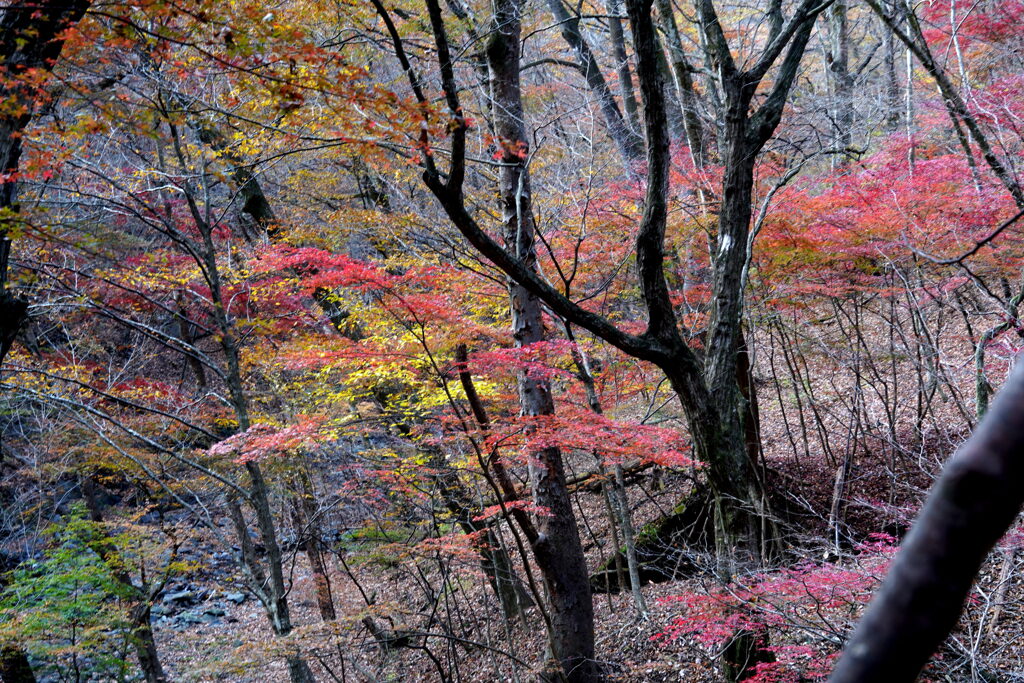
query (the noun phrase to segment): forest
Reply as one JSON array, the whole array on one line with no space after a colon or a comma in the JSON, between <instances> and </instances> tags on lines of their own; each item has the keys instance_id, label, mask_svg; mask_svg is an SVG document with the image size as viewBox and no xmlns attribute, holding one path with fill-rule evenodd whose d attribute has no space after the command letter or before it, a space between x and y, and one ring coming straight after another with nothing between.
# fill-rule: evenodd
<instances>
[{"instance_id":1,"label":"forest","mask_svg":"<svg viewBox=\"0 0 1024 683\"><path fill-rule=\"evenodd\" d=\"M0 3L0 675L2 683L126 682L653 682L856 683L1024 681L1024 368L1013 370L1024 341L1024 0L131 0L6 0Z\"/></svg>"}]
</instances>

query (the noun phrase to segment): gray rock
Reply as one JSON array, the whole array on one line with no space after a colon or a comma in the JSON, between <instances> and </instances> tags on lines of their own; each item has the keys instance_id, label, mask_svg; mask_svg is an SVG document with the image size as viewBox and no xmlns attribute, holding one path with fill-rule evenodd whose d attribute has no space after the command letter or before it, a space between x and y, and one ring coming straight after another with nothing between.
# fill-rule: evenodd
<instances>
[{"instance_id":1,"label":"gray rock","mask_svg":"<svg viewBox=\"0 0 1024 683\"><path fill-rule=\"evenodd\" d=\"M247 594L240 592L232 592L234 593L229 593L225 596L226 600L227 600L237 605L239 605L245 602L247 598Z\"/></svg>"},{"instance_id":2,"label":"gray rock","mask_svg":"<svg viewBox=\"0 0 1024 683\"><path fill-rule=\"evenodd\" d=\"M196 597L192 591L186 590L170 593L164 596L163 601L165 603L175 603L190 604L194 602Z\"/></svg>"}]
</instances>

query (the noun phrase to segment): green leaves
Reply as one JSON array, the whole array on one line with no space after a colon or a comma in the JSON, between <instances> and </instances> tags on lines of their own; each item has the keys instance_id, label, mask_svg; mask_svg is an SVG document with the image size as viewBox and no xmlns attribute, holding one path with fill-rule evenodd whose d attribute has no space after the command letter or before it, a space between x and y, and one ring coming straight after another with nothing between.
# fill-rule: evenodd
<instances>
[{"instance_id":1,"label":"green leaves","mask_svg":"<svg viewBox=\"0 0 1024 683\"><path fill-rule=\"evenodd\" d=\"M76 508L67 521L48 530L54 544L40 559L23 562L9 577L10 583L0 595L0 643L8 640L21 642L32 656L44 662L44 669L60 676L73 669L107 680L123 680L131 670L125 659L125 651L130 645L130 626L128 614L132 589L116 580L110 567L89 547L105 534L100 525L87 519L82 508Z\"/></svg>"}]
</instances>

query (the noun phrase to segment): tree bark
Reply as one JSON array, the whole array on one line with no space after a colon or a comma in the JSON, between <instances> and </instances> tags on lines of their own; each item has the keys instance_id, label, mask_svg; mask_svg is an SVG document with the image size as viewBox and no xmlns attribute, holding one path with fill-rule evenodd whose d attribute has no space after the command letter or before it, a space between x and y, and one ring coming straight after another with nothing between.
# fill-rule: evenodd
<instances>
[{"instance_id":1,"label":"tree bark","mask_svg":"<svg viewBox=\"0 0 1024 683\"><path fill-rule=\"evenodd\" d=\"M37 683L27 655L23 648L15 644L0 647L0 682L5 683Z\"/></svg>"},{"instance_id":2,"label":"tree bark","mask_svg":"<svg viewBox=\"0 0 1024 683\"><path fill-rule=\"evenodd\" d=\"M851 146L854 117L853 96L854 81L849 68L849 45L848 12L846 0L835 0L827 10L829 42L829 48L826 57L832 88L832 103L835 146L833 158L844 159Z\"/></svg>"},{"instance_id":3,"label":"tree bark","mask_svg":"<svg viewBox=\"0 0 1024 683\"><path fill-rule=\"evenodd\" d=\"M1024 364L1019 363L970 439L963 445L946 466L893 563L884 582L857 627L831 677L831 683L864 683L883 680L896 683L913 681L932 654L955 625L976 574L989 551L1016 518L1024 499L1024 434L1019 427L1024 419Z\"/></svg>"},{"instance_id":4,"label":"tree bark","mask_svg":"<svg viewBox=\"0 0 1024 683\"><path fill-rule=\"evenodd\" d=\"M532 599L515 572L510 559L495 532L486 521L480 522L475 521L468 494L455 472L445 466L437 449L430 449L428 453L433 466L439 470L435 479L446 507L466 535L484 532L478 547L483 571L502 608L503 615L510 621L521 617L526 608L534 604ZM461 353L457 354L457 362L465 363L465 346L459 346Z\"/></svg>"},{"instance_id":5,"label":"tree bark","mask_svg":"<svg viewBox=\"0 0 1024 683\"><path fill-rule=\"evenodd\" d=\"M886 129L892 134L899 130L902 109L896 62L896 47L892 31L883 23L881 28L884 71L884 93L883 97Z\"/></svg>"},{"instance_id":6,"label":"tree bark","mask_svg":"<svg viewBox=\"0 0 1024 683\"><path fill-rule=\"evenodd\" d=\"M593 607L585 560L567 487L561 452L557 447L547 447L533 454L529 467L533 503L549 512L535 519L538 534L531 542L537 564L541 570L550 603L552 627L550 647L567 680L576 683L599 680L602 676L594 659ZM536 272L535 229L532 211L530 181L527 165L529 144L524 121L519 74L522 0L497 0L492 33L487 49L496 130L504 150L499 180L501 213L506 246L527 269ZM542 301L521 284L512 279L509 284L514 344L522 348L544 340ZM518 376L520 406L523 416L544 416L554 414L553 398L547 382L521 371Z\"/></svg>"},{"instance_id":7,"label":"tree bark","mask_svg":"<svg viewBox=\"0 0 1024 683\"><path fill-rule=\"evenodd\" d=\"M131 611L130 619L133 629L134 645L140 666L147 683L166 683L170 680L164 672L159 656L151 625L151 606L148 601L139 604Z\"/></svg>"},{"instance_id":8,"label":"tree bark","mask_svg":"<svg viewBox=\"0 0 1024 683\"><path fill-rule=\"evenodd\" d=\"M928 46L917 18L913 10L907 10L902 17L891 14L884 9L878 0L867 0L868 4L892 32L918 60L936 83L943 98L944 104L955 128L959 128L961 121L980 151L985 162L1007 190L1019 209L1024 207L1024 191L1012 172L995 153L981 125L970 110L960 93L950 80L944 69L936 60ZM906 21L906 31L900 25L900 18Z\"/></svg>"},{"instance_id":9,"label":"tree bark","mask_svg":"<svg viewBox=\"0 0 1024 683\"><path fill-rule=\"evenodd\" d=\"M293 515L296 537L300 547L304 548L309 563L321 619L325 622L333 621L337 618L327 565L324 559L324 549L321 537L321 528L314 502L314 493L308 472L300 471L296 479L296 494L299 498L293 501Z\"/></svg>"},{"instance_id":10,"label":"tree bark","mask_svg":"<svg viewBox=\"0 0 1024 683\"><path fill-rule=\"evenodd\" d=\"M292 630L288 601L288 588L284 579L282 554L270 500L270 490L258 461L249 461L242 465L249 479L246 500L253 510L257 529L265 551L265 569L256 556L249 535L249 528L235 491L226 491L227 506L241 549L239 564L249 580L249 587L262 603L273 631L278 636L288 636ZM249 397L245 389L241 367L240 343L236 336L237 329L229 315L222 287L220 266L217 260L211 225L206 222L190 185L185 184L183 189L190 213L202 240L201 246L196 249L196 260L204 265L204 277L209 287L213 319L219 333L219 341L225 364L224 380L228 390L228 401L234 411L239 431L246 431L251 425L249 411ZM286 656L291 683L311 683L315 680L306 662L296 654Z\"/></svg>"},{"instance_id":11,"label":"tree bark","mask_svg":"<svg viewBox=\"0 0 1024 683\"><path fill-rule=\"evenodd\" d=\"M2 113L0 117L0 211L18 212L17 190L22 150L22 134L34 114L36 98L39 94L39 78L30 74L42 72L48 75L64 46L63 31L77 24L91 5L90 0L38 0L8 5L0 15L0 99ZM6 290L11 242L9 216L0 221L0 363L2 363L21 328L27 320L28 302Z\"/></svg>"},{"instance_id":12,"label":"tree bark","mask_svg":"<svg viewBox=\"0 0 1024 683\"><path fill-rule=\"evenodd\" d=\"M108 537L103 536L90 546L110 568L114 577L131 595L135 603L129 613L132 641L140 667L147 683L167 683L168 679L163 669L151 627L151 601L162 588L159 584L154 591L152 586L136 586L131 577L121 566L116 547L110 542ZM91 477L83 477L80 484L84 499L91 521L100 526L103 522L102 510L96 495L95 485Z\"/></svg>"},{"instance_id":13,"label":"tree bark","mask_svg":"<svg viewBox=\"0 0 1024 683\"><path fill-rule=\"evenodd\" d=\"M466 125L450 60L441 15L432 0L432 20L452 139L449 169L443 178L433 154L423 156L424 180L455 225L475 248L512 278L521 291L513 302L520 320L525 322L540 309L526 294L544 301L556 314L598 336L633 357L655 363L665 372L684 407L698 459L708 463L708 477L716 496L718 545L724 565L731 565L736 557L759 557L767 531L764 490L745 449L741 391L737 383L737 350L743 303L742 275L750 226L754 159L778 126L816 18L824 6L814 0L803 0L787 23L779 20L766 48L748 70L738 70L711 1L703 0L699 10L727 99L726 167L713 280L713 306L706 354L703 359L686 343L679 329L664 269L670 154L658 42L650 14L651 0L626 0L634 42L647 137L647 190L636 242L636 259L641 293L648 316L647 330L641 335L627 333L599 314L585 309L541 278L518 240L533 239L532 222L516 233L517 243L504 247L488 235L466 208L464 196ZM530 220L528 183L520 184L523 148L505 158L502 183L505 219ZM418 101L425 107L430 103L409 63L396 32L392 38ZM756 110L749 112L753 96L769 70L776 66L773 85ZM523 124L520 105L508 119L521 128ZM519 131L510 139L526 141ZM521 341L529 328L516 331Z\"/></svg>"},{"instance_id":14,"label":"tree bark","mask_svg":"<svg viewBox=\"0 0 1024 683\"><path fill-rule=\"evenodd\" d=\"M707 406L690 405L687 411L697 454L709 460L709 478L716 500L716 544L720 556L727 556L729 547L740 547L737 559L763 554L775 541L762 483L745 443L746 422L751 419L737 379L744 295L742 274L746 263L752 208L753 173L756 157L776 129L821 6L803 2L788 22L773 16L768 46L748 70L737 69L711 0L701 0L698 9L716 66L725 108L723 143L724 174L713 268L712 303L703 376L710 398ZM766 73L774 63L779 62L773 85L763 102L751 113L751 101ZM694 380L677 377L672 381L678 392L689 392Z\"/></svg>"}]
</instances>

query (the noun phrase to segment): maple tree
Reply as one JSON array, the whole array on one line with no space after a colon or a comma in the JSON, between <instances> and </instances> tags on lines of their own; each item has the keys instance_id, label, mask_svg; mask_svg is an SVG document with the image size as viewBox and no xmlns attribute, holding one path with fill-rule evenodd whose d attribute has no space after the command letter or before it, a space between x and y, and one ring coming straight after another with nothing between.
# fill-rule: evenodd
<instances>
[{"instance_id":1,"label":"maple tree","mask_svg":"<svg viewBox=\"0 0 1024 683\"><path fill-rule=\"evenodd\" d=\"M985 412L1020 347L1020 122L1019 3L773 2L754 9L729 2L503 0L235 3L149 1L138 3L29 2L2 7L3 106L0 112L2 329L0 678L23 682L47 675L157 681L210 675L308 680L425 679L647 680L646 665L683 678L778 681L826 678L932 481ZM931 669L955 680L965 667L1012 670L995 630L1014 627L1020 597L1010 578L1020 558L1012 538L983 571L984 600L969 597L961 629ZM924 600L943 613L942 629L911 629L916 654L877 655L883 667L920 668L954 621L985 553L1017 511L1009 491L1001 518L982 509L965 534L929 551L912 531L905 549L946 586L949 568L932 562L942 548L959 557L956 596ZM853 642L893 649L872 613ZM879 615L910 588L883 589ZM847 667L838 680L869 680Z\"/></svg>"}]
</instances>

